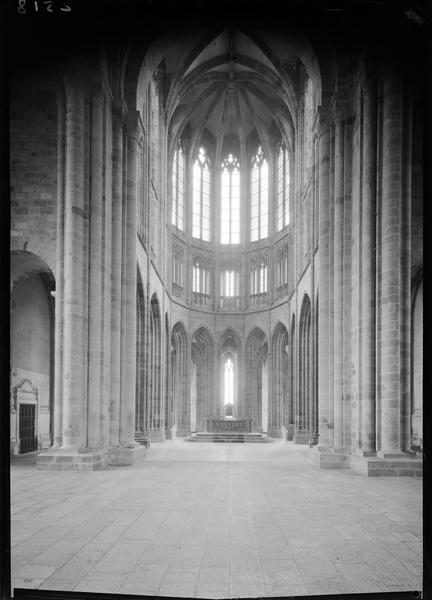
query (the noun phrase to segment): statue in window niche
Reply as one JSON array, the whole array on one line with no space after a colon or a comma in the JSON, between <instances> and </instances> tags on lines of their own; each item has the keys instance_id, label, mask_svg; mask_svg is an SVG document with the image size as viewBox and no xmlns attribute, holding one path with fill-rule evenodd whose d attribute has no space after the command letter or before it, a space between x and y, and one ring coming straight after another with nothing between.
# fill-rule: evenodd
<instances>
[{"instance_id":1,"label":"statue in window niche","mask_svg":"<svg viewBox=\"0 0 432 600\"><path fill-rule=\"evenodd\" d=\"M225 416L228 417L232 417L233 415L233 404L231 403L227 403L225 406Z\"/></svg>"}]
</instances>

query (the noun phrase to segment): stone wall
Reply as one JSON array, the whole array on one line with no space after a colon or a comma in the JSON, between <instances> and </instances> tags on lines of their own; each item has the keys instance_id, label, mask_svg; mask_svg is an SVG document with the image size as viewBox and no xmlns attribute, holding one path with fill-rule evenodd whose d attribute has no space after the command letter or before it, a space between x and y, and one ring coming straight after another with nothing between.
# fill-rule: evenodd
<instances>
[{"instance_id":1,"label":"stone wall","mask_svg":"<svg viewBox=\"0 0 432 600\"><path fill-rule=\"evenodd\" d=\"M11 121L10 138L11 182L11 250L27 250L41 256L55 272L56 242L57 187L57 176L58 114L56 93L53 84L44 80L42 72L40 82L25 80L11 81L11 107L10 111Z\"/></svg>"}]
</instances>

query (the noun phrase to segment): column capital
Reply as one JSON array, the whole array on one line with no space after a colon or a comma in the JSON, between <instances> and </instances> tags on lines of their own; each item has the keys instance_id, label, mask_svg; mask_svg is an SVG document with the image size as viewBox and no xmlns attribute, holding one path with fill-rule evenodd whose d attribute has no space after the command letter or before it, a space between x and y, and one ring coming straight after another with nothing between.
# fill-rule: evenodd
<instances>
[{"instance_id":1,"label":"column capital","mask_svg":"<svg viewBox=\"0 0 432 600\"><path fill-rule=\"evenodd\" d=\"M112 106L114 115L118 118L123 122L128 112L127 105L124 98L119 96L115 96L113 99Z\"/></svg>"},{"instance_id":2,"label":"column capital","mask_svg":"<svg viewBox=\"0 0 432 600\"><path fill-rule=\"evenodd\" d=\"M98 79L94 79L90 81L89 88L90 94L90 98L94 99L102 97L107 94L106 93L107 91L106 87L102 81Z\"/></svg>"},{"instance_id":3,"label":"column capital","mask_svg":"<svg viewBox=\"0 0 432 600\"><path fill-rule=\"evenodd\" d=\"M312 126L313 132L317 134L319 137L328 131L331 120L331 113L328 107L318 106L316 111Z\"/></svg>"},{"instance_id":4,"label":"column capital","mask_svg":"<svg viewBox=\"0 0 432 600\"><path fill-rule=\"evenodd\" d=\"M339 125L340 124L347 120L349 113L349 109L350 103L348 99L344 96L339 94L335 94L332 99L331 104L332 113L334 123Z\"/></svg>"},{"instance_id":5,"label":"column capital","mask_svg":"<svg viewBox=\"0 0 432 600\"><path fill-rule=\"evenodd\" d=\"M143 122L141 116L140 111L134 110L129 110L125 115L125 122L128 135L129 139L134 139L138 145L141 145L145 136L145 130Z\"/></svg>"}]
</instances>

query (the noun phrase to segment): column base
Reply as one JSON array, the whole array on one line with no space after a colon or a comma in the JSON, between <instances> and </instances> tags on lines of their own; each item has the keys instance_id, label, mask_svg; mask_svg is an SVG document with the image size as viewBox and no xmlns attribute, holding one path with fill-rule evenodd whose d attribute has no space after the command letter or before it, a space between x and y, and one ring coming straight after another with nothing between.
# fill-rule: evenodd
<instances>
[{"instance_id":1,"label":"column base","mask_svg":"<svg viewBox=\"0 0 432 600\"><path fill-rule=\"evenodd\" d=\"M321 447L319 445L314 447L310 459L312 463L321 468L327 468L331 469L340 468L350 469L350 461L351 457L345 449L338 450L328 447Z\"/></svg>"},{"instance_id":2,"label":"column base","mask_svg":"<svg viewBox=\"0 0 432 600\"><path fill-rule=\"evenodd\" d=\"M269 428L267 434L268 436L273 438L280 439L284 438L285 440L286 435L284 436L281 428Z\"/></svg>"},{"instance_id":3,"label":"column base","mask_svg":"<svg viewBox=\"0 0 432 600\"><path fill-rule=\"evenodd\" d=\"M293 439L294 443L296 444L309 445L310 443L311 438L311 434L309 430L305 429L300 429L296 428L294 432Z\"/></svg>"},{"instance_id":4,"label":"column base","mask_svg":"<svg viewBox=\"0 0 432 600\"><path fill-rule=\"evenodd\" d=\"M421 457L409 457L403 453L397 454L377 453L377 456L352 455L351 460L351 470L362 475L373 476L417 476L421 477L423 473L423 461Z\"/></svg>"},{"instance_id":5,"label":"column base","mask_svg":"<svg viewBox=\"0 0 432 600\"><path fill-rule=\"evenodd\" d=\"M150 429L148 433L149 433L150 442L152 443L157 442L162 442L166 440L165 431L164 429L154 428L155 429Z\"/></svg>"},{"instance_id":6,"label":"column base","mask_svg":"<svg viewBox=\"0 0 432 600\"><path fill-rule=\"evenodd\" d=\"M183 438L189 436L191 433L190 428L187 428L177 427L175 433L175 437L178 438Z\"/></svg>"},{"instance_id":7,"label":"column base","mask_svg":"<svg viewBox=\"0 0 432 600\"><path fill-rule=\"evenodd\" d=\"M126 466L134 464L143 460L146 452L146 446L138 444L135 446L126 446L110 447L108 451L108 457L110 465L121 466Z\"/></svg>"},{"instance_id":8,"label":"column base","mask_svg":"<svg viewBox=\"0 0 432 600\"><path fill-rule=\"evenodd\" d=\"M76 449L70 449L52 448L38 454L35 467L39 470L68 470L91 471L100 470L107 467L109 462L108 454L106 449L85 451Z\"/></svg>"}]
</instances>

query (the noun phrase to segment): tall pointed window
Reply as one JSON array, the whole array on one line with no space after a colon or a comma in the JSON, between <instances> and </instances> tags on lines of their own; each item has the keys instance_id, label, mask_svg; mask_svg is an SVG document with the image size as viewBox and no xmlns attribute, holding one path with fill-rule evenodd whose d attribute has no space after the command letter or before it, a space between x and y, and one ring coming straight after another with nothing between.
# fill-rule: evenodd
<instances>
[{"instance_id":1,"label":"tall pointed window","mask_svg":"<svg viewBox=\"0 0 432 600\"><path fill-rule=\"evenodd\" d=\"M200 146L197 158L194 163L193 168L193 188L192 211L192 233L193 237L206 241L210 241L210 167L208 158L204 148Z\"/></svg>"},{"instance_id":2,"label":"tall pointed window","mask_svg":"<svg viewBox=\"0 0 432 600\"><path fill-rule=\"evenodd\" d=\"M222 161L221 186L221 244L238 244L240 241L240 178L239 161L231 153Z\"/></svg>"},{"instance_id":3,"label":"tall pointed window","mask_svg":"<svg viewBox=\"0 0 432 600\"><path fill-rule=\"evenodd\" d=\"M234 371L234 363L232 357L228 356L225 360L223 368L223 375L224 405L234 405L234 388L235 384Z\"/></svg>"},{"instance_id":4,"label":"tall pointed window","mask_svg":"<svg viewBox=\"0 0 432 600\"><path fill-rule=\"evenodd\" d=\"M221 272L221 288L222 296L229 298L238 296L239 292L239 275L238 271L230 270L226 270Z\"/></svg>"},{"instance_id":5,"label":"tall pointed window","mask_svg":"<svg viewBox=\"0 0 432 600\"><path fill-rule=\"evenodd\" d=\"M250 238L253 241L266 238L268 235L268 164L266 160L261 146L259 146L257 152L252 160L250 183L251 205Z\"/></svg>"},{"instance_id":6,"label":"tall pointed window","mask_svg":"<svg viewBox=\"0 0 432 600\"><path fill-rule=\"evenodd\" d=\"M289 162L287 149L284 144L281 144L279 151L278 158L277 187L277 232L289 224Z\"/></svg>"},{"instance_id":7,"label":"tall pointed window","mask_svg":"<svg viewBox=\"0 0 432 600\"><path fill-rule=\"evenodd\" d=\"M172 168L172 224L182 231L184 230L184 155L180 141L174 153Z\"/></svg>"}]
</instances>

